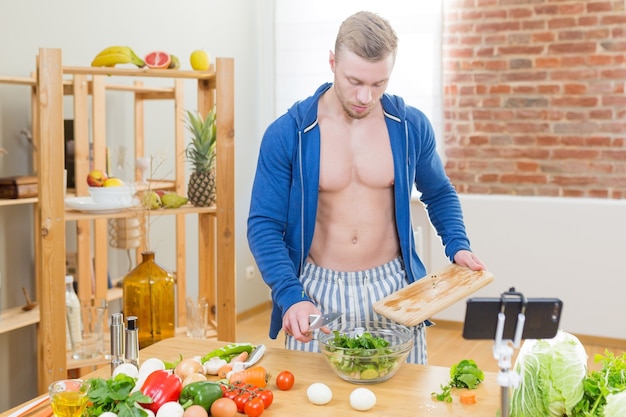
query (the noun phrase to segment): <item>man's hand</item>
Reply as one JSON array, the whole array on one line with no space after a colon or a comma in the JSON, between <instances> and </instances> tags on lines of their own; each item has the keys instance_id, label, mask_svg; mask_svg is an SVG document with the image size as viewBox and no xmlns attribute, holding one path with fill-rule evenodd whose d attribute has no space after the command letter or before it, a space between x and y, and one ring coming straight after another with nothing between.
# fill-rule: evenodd
<instances>
[{"instance_id":1,"label":"man's hand","mask_svg":"<svg viewBox=\"0 0 626 417\"><path fill-rule=\"evenodd\" d=\"M487 269L482 262L477 256L470 251L466 250L460 250L455 254L454 258L454 262L460 266L464 266L476 271L483 270Z\"/></svg>"},{"instance_id":2,"label":"man's hand","mask_svg":"<svg viewBox=\"0 0 626 417\"><path fill-rule=\"evenodd\" d=\"M306 343L312 341L312 332L309 331L309 314L322 314L311 301L301 301L291 306L286 312L283 317L283 329L287 335L291 335L298 341Z\"/></svg>"}]
</instances>

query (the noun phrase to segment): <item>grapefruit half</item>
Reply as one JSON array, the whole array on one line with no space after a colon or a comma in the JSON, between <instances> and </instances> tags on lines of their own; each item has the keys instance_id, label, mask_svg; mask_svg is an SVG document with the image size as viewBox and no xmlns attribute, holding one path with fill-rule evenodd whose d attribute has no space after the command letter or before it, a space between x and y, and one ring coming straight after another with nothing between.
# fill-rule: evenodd
<instances>
[{"instance_id":1,"label":"grapefruit half","mask_svg":"<svg viewBox=\"0 0 626 417\"><path fill-rule=\"evenodd\" d=\"M145 62L148 67L154 69L167 69L171 62L171 57L168 53L161 51L153 51L146 55L144 59Z\"/></svg>"}]
</instances>

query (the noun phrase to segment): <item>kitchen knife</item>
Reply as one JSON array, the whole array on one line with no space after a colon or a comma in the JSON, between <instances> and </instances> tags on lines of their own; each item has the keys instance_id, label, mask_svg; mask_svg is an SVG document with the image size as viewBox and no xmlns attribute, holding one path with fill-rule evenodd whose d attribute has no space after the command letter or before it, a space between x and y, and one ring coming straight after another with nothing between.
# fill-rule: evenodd
<instances>
[{"instance_id":1,"label":"kitchen knife","mask_svg":"<svg viewBox=\"0 0 626 417\"><path fill-rule=\"evenodd\" d=\"M324 326L338 319L342 316L342 313L332 312L327 314L319 315L309 315L309 323L310 325L309 330L314 330Z\"/></svg>"},{"instance_id":2,"label":"kitchen knife","mask_svg":"<svg viewBox=\"0 0 626 417\"><path fill-rule=\"evenodd\" d=\"M246 369L257 363L262 357L264 354L266 349L264 344L260 344L256 346L256 347L251 353L247 360L243 363L243 368Z\"/></svg>"},{"instance_id":3,"label":"kitchen knife","mask_svg":"<svg viewBox=\"0 0 626 417\"><path fill-rule=\"evenodd\" d=\"M264 344L258 344L255 348L250 354L247 360L243 362L239 361L233 363L232 372L239 372L244 370L252 366L258 362L263 356L265 352L266 348Z\"/></svg>"}]
</instances>

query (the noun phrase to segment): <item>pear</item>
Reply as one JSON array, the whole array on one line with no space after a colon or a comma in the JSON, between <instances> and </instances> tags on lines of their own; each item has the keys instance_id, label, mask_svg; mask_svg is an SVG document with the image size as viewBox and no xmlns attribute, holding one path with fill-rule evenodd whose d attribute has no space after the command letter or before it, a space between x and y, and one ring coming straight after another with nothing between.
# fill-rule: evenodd
<instances>
[{"instance_id":1,"label":"pear","mask_svg":"<svg viewBox=\"0 0 626 417\"><path fill-rule=\"evenodd\" d=\"M155 191L148 191L143 193L142 198L142 203L145 209L150 210L154 210L159 208L163 205L161 199Z\"/></svg>"},{"instance_id":2,"label":"pear","mask_svg":"<svg viewBox=\"0 0 626 417\"><path fill-rule=\"evenodd\" d=\"M161 197L162 204L164 208L176 208L180 207L188 202L188 198L180 196L174 192L165 192Z\"/></svg>"}]
</instances>

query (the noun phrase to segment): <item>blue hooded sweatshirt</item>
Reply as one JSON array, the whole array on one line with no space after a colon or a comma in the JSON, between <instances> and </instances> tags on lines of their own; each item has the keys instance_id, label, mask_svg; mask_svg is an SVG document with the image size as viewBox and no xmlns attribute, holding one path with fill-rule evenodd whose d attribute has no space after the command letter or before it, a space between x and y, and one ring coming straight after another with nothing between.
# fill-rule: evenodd
<instances>
[{"instance_id":1,"label":"blue hooded sweatshirt","mask_svg":"<svg viewBox=\"0 0 626 417\"><path fill-rule=\"evenodd\" d=\"M271 289L273 305L269 335L274 340L282 327L282 316L289 307L300 301L311 300L304 292L299 276L310 249L315 227L318 198L320 159L320 131L317 120L318 100L333 84L327 83L318 88L314 95L293 105L287 112L268 127L262 140L252 192L247 232L249 245L264 280ZM413 183L421 194L421 200L425 204L430 219L445 247L445 252L451 261L458 250L470 250L470 244L465 231L460 202L436 151L436 143L432 127L426 116L416 108L405 105L403 99L395 95L383 94L381 101L389 134L394 164L395 221L408 281L412 282L426 275L426 270L416 251L411 218L411 196Z\"/></svg>"}]
</instances>

